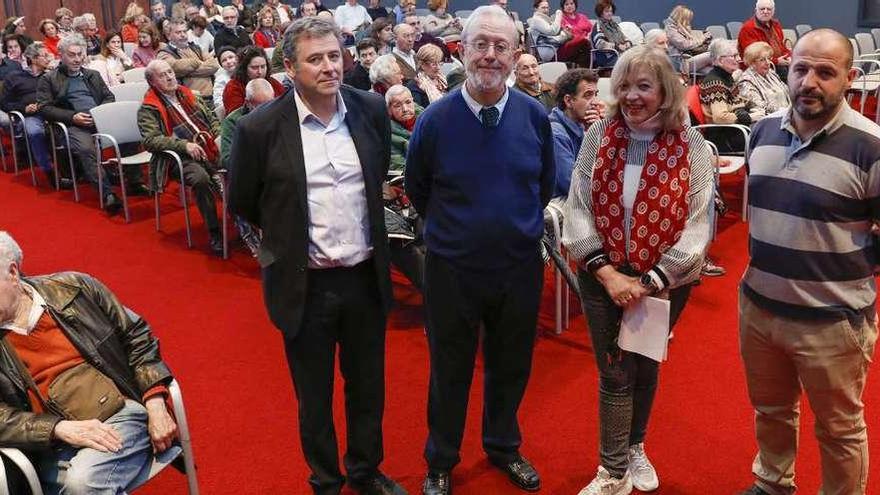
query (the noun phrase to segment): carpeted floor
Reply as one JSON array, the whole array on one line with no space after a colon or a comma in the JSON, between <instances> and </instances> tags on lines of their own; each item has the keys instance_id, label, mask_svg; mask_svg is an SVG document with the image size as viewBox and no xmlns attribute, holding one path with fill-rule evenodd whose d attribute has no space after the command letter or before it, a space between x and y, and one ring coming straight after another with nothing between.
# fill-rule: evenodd
<instances>
[{"instance_id":1,"label":"carpeted floor","mask_svg":"<svg viewBox=\"0 0 880 495\"><path fill-rule=\"evenodd\" d=\"M87 271L103 280L133 309L146 317L161 340L163 354L181 383L187 407L203 494L307 494L307 470L298 444L295 402L278 332L268 322L261 299L259 275L255 262L238 248L228 262L207 255L207 236L199 219L195 221L195 248L185 249L182 212L170 194L163 201L163 232L155 232L150 199L133 200L131 225L98 211L96 195L87 190L80 205L73 202L71 193L31 188L28 176L0 173L0 229L11 231L25 250L24 271L34 274L63 270ZM731 215L723 223L711 254L730 271L726 277L707 279L696 289L676 331L668 362L662 367L660 388L649 432L647 449L660 475L662 494L732 494L750 484L750 466L755 450L752 421L737 344L736 286L746 261L746 226ZM552 287L548 282L532 377L520 414L524 437L523 453L534 462L543 477L543 494L573 495L594 476L597 463L597 377L582 316L563 335L552 335ZM418 494L424 470L422 450L426 433L425 410L428 358L418 294L396 277L398 305L390 319L388 333L384 471ZM486 462L479 445L480 384L475 382L460 466L453 473L456 494L521 494ZM803 493L816 493L819 483L819 460L809 412L805 414L797 478ZM872 450L880 453L880 386L872 375L865 398ZM138 493L152 494L186 493L183 476L167 471ZM880 488L880 472L874 471L869 494ZM337 383L336 418L341 419L341 384ZM725 189L734 192L742 185L734 180Z\"/></svg>"}]
</instances>

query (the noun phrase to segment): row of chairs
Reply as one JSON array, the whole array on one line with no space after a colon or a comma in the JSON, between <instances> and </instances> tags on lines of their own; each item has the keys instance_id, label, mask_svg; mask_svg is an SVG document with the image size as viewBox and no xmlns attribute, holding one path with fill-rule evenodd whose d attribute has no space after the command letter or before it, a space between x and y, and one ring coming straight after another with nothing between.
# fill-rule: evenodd
<instances>
[{"instance_id":1,"label":"row of chairs","mask_svg":"<svg viewBox=\"0 0 880 495\"><path fill-rule=\"evenodd\" d=\"M125 223L132 221L125 187L123 168L148 165L152 159L152 154L145 150L126 155L121 152L121 145L142 143L142 138L137 122L137 114L148 84L142 83L126 83L111 88L117 98L116 102L99 105L91 110L97 132L93 136L97 151L97 167L99 182L99 203L103 207L104 192L100 180L106 172L105 167L115 167L119 177ZM77 203L81 200L67 126L60 122L46 122L51 144L56 190L60 190L60 164L59 155L63 153L68 164L74 199ZM27 135L23 130L24 116L17 112L12 112L11 119L14 123L8 131L11 137L13 156L13 172L20 173L17 144L24 141L33 186L38 187L36 175ZM184 212L187 247L192 248L192 233L186 184L181 183L178 196ZM161 218L160 197L168 177L157 177L157 184L159 189L153 193L156 231L161 231ZM225 188L221 194L222 220L223 258L228 258L227 199ZM177 169L178 177L183 178L183 159L176 153L166 149L163 153ZM8 171L5 156L0 146L0 156L3 160L3 170Z\"/></svg>"}]
</instances>

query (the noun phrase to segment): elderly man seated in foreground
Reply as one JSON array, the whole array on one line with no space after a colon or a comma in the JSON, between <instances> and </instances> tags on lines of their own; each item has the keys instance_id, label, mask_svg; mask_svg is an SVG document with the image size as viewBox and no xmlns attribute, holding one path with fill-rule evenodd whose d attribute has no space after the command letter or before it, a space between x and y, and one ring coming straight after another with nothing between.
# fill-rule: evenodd
<instances>
[{"instance_id":1,"label":"elderly man seated in foreground","mask_svg":"<svg viewBox=\"0 0 880 495\"><path fill-rule=\"evenodd\" d=\"M222 255L223 249L221 232L215 202L215 196L221 196L224 181L219 172L219 151L216 140L220 132L220 125L214 112L186 86L180 85L171 66L165 60L153 60L146 68L145 75L150 87L138 112L138 125L142 135L144 148L154 154L152 166L157 186L164 178L169 159L161 154L165 151L173 151L179 155L183 164L183 183L193 188L198 208L210 233L210 250L216 255ZM179 174L176 166L167 171L173 174Z\"/></svg>"},{"instance_id":2,"label":"elderly man seated in foreground","mask_svg":"<svg viewBox=\"0 0 880 495\"><path fill-rule=\"evenodd\" d=\"M23 255L19 245L7 232L0 231L0 348L7 359L0 361L0 447L15 447L27 451L35 461L45 492L51 494L126 493L144 481L155 456L159 462L169 463L180 451L171 445L177 432L177 426L166 405L167 387L173 377L159 354L158 342L143 319L121 303L102 283L86 274L71 272L25 277L21 270Z\"/></svg>"}]
</instances>

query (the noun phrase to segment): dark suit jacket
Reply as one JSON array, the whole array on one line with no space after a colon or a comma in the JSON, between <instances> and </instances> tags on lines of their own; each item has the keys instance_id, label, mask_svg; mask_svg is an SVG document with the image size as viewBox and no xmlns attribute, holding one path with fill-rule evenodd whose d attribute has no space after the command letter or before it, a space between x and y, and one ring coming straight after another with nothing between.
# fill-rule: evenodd
<instances>
[{"instance_id":1,"label":"dark suit jacket","mask_svg":"<svg viewBox=\"0 0 880 495\"><path fill-rule=\"evenodd\" d=\"M229 189L229 208L262 229L263 239L258 258L262 271L264 296L270 320L290 338L296 337L301 325L306 294L309 236L309 212L307 202L307 185L299 121L292 88L280 97L259 107L238 122L231 152L232 172ZM374 264L383 309L387 312L392 302L389 247L385 227L381 185L385 177L390 159L390 121L382 97L342 85L340 90L347 109L345 121L353 139L361 164L364 178Z\"/></svg>"}]
</instances>

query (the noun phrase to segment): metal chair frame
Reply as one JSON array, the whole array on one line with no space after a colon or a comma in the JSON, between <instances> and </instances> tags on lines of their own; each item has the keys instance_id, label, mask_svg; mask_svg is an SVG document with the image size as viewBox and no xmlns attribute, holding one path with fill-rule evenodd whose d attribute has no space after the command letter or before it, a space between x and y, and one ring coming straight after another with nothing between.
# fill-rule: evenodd
<instances>
[{"instance_id":1,"label":"metal chair frame","mask_svg":"<svg viewBox=\"0 0 880 495\"><path fill-rule=\"evenodd\" d=\"M66 149L71 176L72 186L75 202L79 202L80 200L78 189L75 164L73 159L67 127L64 123L55 121L47 121L49 132L55 170L56 189L60 189L60 180L58 155L58 151ZM64 139L64 143L59 144L56 139L55 132L56 127Z\"/></svg>"},{"instance_id":2,"label":"metal chair frame","mask_svg":"<svg viewBox=\"0 0 880 495\"><path fill-rule=\"evenodd\" d=\"M614 49L603 49L593 48L591 50L590 69L593 70L609 69L614 66L609 66L595 67L595 56L599 53L614 54L616 58L619 58L619 52Z\"/></svg>"},{"instance_id":3,"label":"metal chair frame","mask_svg":"<svg viewBox=\"0 0 880 495\"><path fill-rule=\"evenodd\" d=\"M750 129L746 126L738 124L701 124L692 126L695 129L725 128L737 131L742 133L744 140L743 161L740 163L735 163L727 167L717 167L717 171L719 175L723 175L735 173L745 167L747 161L750 154L750 145L749 141L750 133ZM748 173L746 173L744 178L743 193L742 221L747 222L748 206ZM718 155L723 157L729 155Z\"/></svg>"},{"instance_id":4,"label":"metal chair frame","mask_svg":"<svg viewBox=\"0 0 880 495\"><path fill-rule=\"evenodd\" d=\"M199 495L198 481L191 438L183 400L179 385L175 379L168 386L172 401L174 413L178 428L178 440L183 458L184 469L187 482L189 495ZM16 448L0 448L0 452L21 470L25 477L32 495L43 495L42 487L36 469L26 455ZM0 495L8 495L9 490L2 458L0 458ZM156 464L155 459L150 468L148 477L144 484L164 469L168 465Z\"/></svg>"},{"instance_id":5,"label":"metal chair frame","mask_svg":"<svg viewBox=\"0 0 880 495\"><path fill-rule=\"evenodd\" d=\"M183 207L184 213L187 244L187 248L192 248L192 243L191 222L189 214L189 208L186 191L187 187L184 177L183 168L183 162L179 154L170 150L164 150L160 153L168 156L175 164L177 168L180 180L180 201ZM227 188L223 187L221 198L221 230L223 249L223 259L228 259L228 222L227 218L228 208ZM166 173L165 177L157 177L157 189L154 193L155 223L157 233L161 230L161 213L160 209L159 198L164 189L164 185L168 180L166 167Z\"/></svg>"},{"instance_id":6,"label":"metal chair frame","mask_svg":"<svg viewBox=\"0 0 880 495\"><path fill-rule=\"evenodd\" d=\"M32 184L35 188L37 185L37 180L31 151L28 137L25 126L25 117L20 111L12 111L8 113L10 121L10 131L14 170L15 176L20 172L19 167L18 152L16 144L17 140L23 138L29 166ZM15 125L18 121L18 127Z\"/></svg>"}]
</instances>

